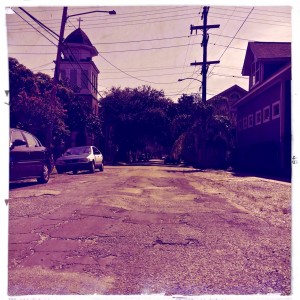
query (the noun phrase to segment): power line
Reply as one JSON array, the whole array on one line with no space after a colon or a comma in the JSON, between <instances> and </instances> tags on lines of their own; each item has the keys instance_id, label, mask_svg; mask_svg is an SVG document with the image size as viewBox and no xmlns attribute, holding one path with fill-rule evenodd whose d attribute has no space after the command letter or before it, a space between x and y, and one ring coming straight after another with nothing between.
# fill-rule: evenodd
<instances>
[{"instance_id":1,"label":"power line","mask_svg":"<svg viewBox=\"0 0 300 300\"><path fill-rule=\"evenodd\" d=\"M213 73L212 72L210 76L212 76L217 75L215 76L230 77L234 78L247 79L248 81L248 78L241 76L232 75L226 74Z\"/></svg>"},{"instance_id":2,"label":"power line","mask_svg":"<svg viewBox=\"0 0 300 300\"><path fill-rule=\"evenodd\" d=\"M199 45L198 43L194 43L192 44L185 44L170 46L153 47L149 48L130 49L118 50L105 51L101 51L101 53L107 54L116 53L121 53L134 52L145 51L158 50L174 48L186 47L192 45ZM50 54L55 54L50 52L45 53L35 52L11 52L11 54L33 54L37 55ZM247 49L235 47L224 45L213 43L208 43L215 46L217 46L224 47L233 49L245 51Z\"/></svg>"},{"instance_id":3,"label":"power line","mask_svg":"<svg viewBox=\"0 0 300 300\"><path fill-rule=\"evenodd\" d=\"M247 22L259 24L265 24L279 26L290 27L291 25L286 22L282 22L273 20L269 20L256 18L250 18L252 19L248 19ZM241 21L245 18L237 16L233 16L233 18L231 17L230 19L232 20ZM229 16L231 15L219 13L212 13L209 15L216 16ZM257 22L259 21L265 21L263 22ZM272 22L276 22L277 23L272 23Z\"/></svg>"},{"instance_id":4,"label":"power line","mask_svg":"<svg viewBox=\"0 0 300 300\"><path fill-rule=\"evenodd\" d=\"M140 13L130 13L119 15L118 16L118 20L122 19L126 19L130 18L130 22L137 21L131 19L134 18L152 15L156 15L165 14L171 12L171 13L176 12L175 9L181 11L182 11L182 7L176 8L178 7L174 8L172 9L174 10L168 9L162 9L147 11L143 11L147 13L146 14ZM56 24L60 19L52 19L51 21L47 20L48 22L52 24L52 23ZM89 19L93 20L96 18L92 16L89 17L87 16L83 19ZM195 10L199 8L191 8L193 7L183 10L186 11ZM102 20L103 18L103 22L104 21L110 17L104 17L100 19ZM13 24L18 22L11 22L13 26L17 26L19 24ZM108 23L107 22L101 23L97 22L97 24L106 24ZM137 14L137 16L132 16L131 14ZM113 24L114 24L114 22L110 22L107 24ZM170 16L164 16L167 17L173 17L172 15ZM128 15L129 14L131 15L129 16L125 16L123 15ZM167 10L167 12L164 12L164 10ZM89 20L86 21L89 22ZM149 13L146 12L151 12ZM178 15L173 15L176 16Z\"/></svg>"},{"instance_id":5,"label":"power line","mask_svg":"<svg viewBox=\"0 0 300 300\"><path fill-rule=\"evenodd\" d=\"M85 71L84 70L76 58L72 50L66 42L64 45L65 47L66 45L67 50L72 57L72 58L78 67L79 65L80 70L83 71ZM98 95L102 98L102 96L98 90L98 87L95 86L90 79L88 75L84 72L82 72L82 74L87 80L91 85ZM88 90L88 85L85 81L84 83L85 85ZM71 64L73 68L73 64L71 60L69 61Z\"/></svg>"},{"instance_id":6,"label":"power line","mask_svg":"<svg viewBox=\"0 0 300 300\"><path fill-rule=\"evenodd\" d=\"M78 65L82 72L84 70L74 55L71 49L66 42L65 46L67 47L67 50L71 55L76 64ZM94 90L96 90L97 94L101 97L103 96L99 93L97 86L96 88L89 78L88 75L84 72L82 73L86 78L89 83L90 83ZM46 30L48 31L48 27L43 24L35 18L26 12L24 9L20 8L23 11L28 15L36 22ZM36 30L45 37L48 38L42 34L40 31ZM50 31L50 34L54 33L51 29ZM84 82L84 83L88 89L88 85ZM21 18L27 22L27 21L20 16ZM70 62L73 67L73 64L70 60ZM57 47L58 47L55 43L54 45Z\"/></svg>"},{"instance_id":7,"label":"power line","mask_svg":"<svg viewBox=\"0 0 300 300\"><path fill-rule=\"evenodd\" d=\"M239 32L247 20L248 18L251 14L254 8L253 6L252 8L246 17L243 22L239 27L235 34L232 38L230 42L226 48L225 48L223 52L219 58L220 61L221 59L224 55L228 49L235 38L236 36ZM213 67L210 71L208 75L209 76L212 72L214 69L214 65Z\"/></svg>"},{"instance_id":8,"label":"power line","mask_svg":"<svg viewBox=\"0 0 300 300\"><path fill-rule=\"evenodd\" d=\"M131 18L131 20L127 21L111 22L103 22L105 23L98 22L96 23L97 25L102 24L106 25L115 24L123 24L127 22L135 22L140 20L132 20L132 17L132 16L126 16L124 17L120 16L119 15L118 20L126 18ZM133 16L134 18L145 16L163 14L167 13L166 12L162 12L160 9L159 11L154 13L151 11L150 13L144 14L140 14L136 16ZM182 16L190 15L188 14L183 14L181 15L175 15L163 16L166 18ZM231 10L217 7L213 7L214 10L229 11ZM254 14L263 15L274 17L274 15L264 14L254 12ZM183 10L185 11L199 9L198 7L196 8L190 8ZM228 14L216 13L211 12L213 13L210 14L215 14L220 15L229 16ZM253 18L250 20L257 20L264 21L266 20L262 19ZM278 23L285 23L278 20L270 20L272 21L276 21L278 25ZM152 18L149 20L157 19L161 19L161 17L155 17L157 18ZM243 20L243 16L234 16L237 18L242 18ZM238 12L247 13L242 11L238 10L236 11ZM85 19L89 18L94 19L94 17L86 17ZM277 17L282 17L287 18L289 17L279 16ZM53 23L57 23L56 21L52 20ZM171 10L169 9L165 9L169 12ZM89 25L94 25L93 23L89 23ZM182 11L182 8L179 8L180 10L178 11ZM177 9L179 9L178 8L174 8ZM136 14L138 13L133 13Z\"/></svg>"},{"instance_id":9,"label":"power line","mask_svg":"<svg viewBox=\"0 0 300 300\"><path fill-rule=\"evenodd\" d=\"M41 34L43 36L50 42L54 45L56 46L57 45L46 36L36 28L32 25L17 12L16 11L12 9L16 14L17 15L24 21L33 28L34 28L34 30Z\"/></svg>"},{"instance_id":10,"label":"power line","mask_svg":"<svg viewBox=\"0 0 300 300\"><path fill-rule=\"evenodd\" d=\"M290 13L284 12L276 12L274 10L272 14L259 13L261 12L259 11L265 11L260 9L256 7L255 6L253 13L254 14L269 16L277 18L290 18ZM249 10L247 7L245 11L239 10L243 8L239 7L234 7L233 6L234 10L227 9L219 7L213 7L213 6L211 7L213 11L218 10L225 11L242 13L246 14L250 11ZM279 15L277 16L273 14L275 13L285 14L289 16L285 16ZM273 11L269 11L267 12L271 12ZM259 12L256 12L257 11Z\"/></svg>"},{"instance_id":11,"label":"power line","mask_svg":"<svg viewBox=\"0 0 300 300\"><path fill-rule=\"evenodd\" d=\"M45 64L35 67L32 68L32 70L36 69L47 66L53 63L54 62L50 62L46 64Z\"/></svg>"},{"instance_id":12,"label":"power line","mask_svg":"<svg viewBox=\"0 0 300 300\"><path fill-rule=\"evenodd\" d=\"M179 36L160 38L147 39L137 40L121 41L109 42L105 42L93 43L93 45L106 45L123 44L133 43L148 42L156 41L169 40L185 38L189 38L189 36L187 35L183 36ZM31 44L23 45L16 45L8 44L11 46L40 46L38 45Z\"/></svg>"},{"instance_id":13,"label":"power line","mask_svg":"<svg viewBox=\"0 0 300 300\"><path fill-rule=\"evenodd\" d=\"M149 78L147 77L156 77L172 75L177 75L182 74L182 72L176 73L168 73L160 74L144 75L139 75L139 78L145 77ZM101 80L109 80L122 79L126 79L129 77L113 77L111 78L101 78ZM190 77L193 76L195 72L194 72L189 75L186 76ZM177 81L176 82L177 84Z\"/></svg>"},{"instance_id":14,"label":"power line","mask_svg":"<svg viewBox=\"0 0 300 300\"><path fill-rule=\"evenodd\" d=\"M110 28L123 27L140 25L144 25L158 23L175 21L179 21L187 19L190 19L190 17L187 17L183 18L178 18L166 20L162 20L151 22L145 21L147 22L136 22L132 24L128 24L126 25L122 24L113 26L111 25L97 27L91 26L93 27L86 26L85 29L97 29ZM277 26L282 27L291 27L291 25L289 24L284 23L280 24L278 22L274 23L268 22L268 20L267 20L264 22L251 21L251 19L246 21L248 22L247 23L261 24ZM29 30L23 30L20 28L21 29L10 30L10 31L11 34L16 33L33 32L35 31ZM242 21L242 18L236 19L231 18L232 20L241 21ZM222 17L222 14L218 14L216 15L221 15ZM22 31L17 31L20 30Z\"/></svg>"},{"instance_id":15,"label":"power line","mask_svg":"<svg viewBox=\"0 0 300 300\"><path fill-rule=\"evenodd\" d=\"M55 38L58 40L59 35L55 33L55 32L40 21L38 20L24 9L21 7L18 8L21 10L26 14L33 20L34 20L34 22L38 24L49 33Z\"/></svg>"},{"instance_id":16,"label":"power line","mask_svg":"<svg viewBox=\"0 0 300 300\"><path fill-rule=\"evenodd\" d=\"M115 65L113 64L104 57L103 55L99 54L99 56L103 59L109 64L118 70L122 73L134 79L148 83L157 84L173 84L176 82L167 82L169 83L163 82L153 82L141 79L130 74L124 71Z\"/></svg>"}]
</instances>

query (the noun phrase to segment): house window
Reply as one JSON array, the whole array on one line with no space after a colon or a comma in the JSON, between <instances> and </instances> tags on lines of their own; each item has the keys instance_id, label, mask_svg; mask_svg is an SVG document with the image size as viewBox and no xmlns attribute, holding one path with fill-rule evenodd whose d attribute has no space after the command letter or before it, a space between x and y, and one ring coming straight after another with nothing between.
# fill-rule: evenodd
<instances>
[{"instance_id":1,"label":"house window","mask_svg":"<svg viewBox=\"0 0 300 300\"><path fill-rule=\"evenodd\" d=\"M253 86L257 84L258 82L259 84L260 78L260 66L259 62L253 62L251 66L251 76L252 82L251 86Z\"/></svg>"},{"instance_id":2,"label":"house window","mask_svg":"<svg viewBox=\"0 0 300 300\"><path fill-rule=\"evenodd\" d=\"M255 116L255 125L258 125L262 123L262 114L261 110L257 110L259 111L256 111Z\"/></svg>"},{"instance_id":3,"label":"house window","mask_svg":"<svg viewBox=\"0 0 300 300\"><path fill-rule=\"evenodd\" d=\"M81 88L88 89L88 80L89 82L88 74L88 70L81 70Z\"/></svg>"},{"instance_id":4,"label":"house window","mask_svg":"<svg viewBox=\"0 0 300 300\"><path fill-rule=\"evenodd\" d=\"M241 131L243 128L243 124L242 120L239 120L238 123L238 131Z\"/></svg>"},{"instance_id":5,"label":"house window","mask_svg":"<svg viewBox=\"0 0 300 300\"><path fill-rule=\"evenodd\" d=\"M270 121L270 106L266 106L263 110L263 123L265 123L269 121Z\"/></svg>"},{"instance_id":6,"label":"house window","mask_svg":"<svg viewBox=\"0 0 300 300\"><path fill-rule=\"evenodd\" d=\"M93 92L96 93L97 93L97 75L93 73L92 72L92 77L93 81L92 79L93 88Z\"/></svg>"},{"instance_id":7,"label":"house window","mask_svg":"<svg viewBox=\"0 0 300 300\"><path fill-rule=\"evenodd\" d=\"M73 69L71 70L70 71L70 84L72 87L76 87L77 85L77 70Z\"/></svg>"},{"instance_id":8,"label":"house window","mask_svg":"<svg viewBox=\"0 0 300 300\"><path fill-rule=\"evenodd\" d=\"M253 114L250 114L248 117L248 128L253 127Z\"/></svg>"},{"instance_id":9,"label":"house window","mask_svg":"<svg viewBox=\"0 0 300 300\"><path fill-rule=\"evenodd\" d=\"M65 81L66 79L66 70L61 70L61 80Z\"/></svg>"},{"instance_id":10,"label":"house window","mask_svg":"<svg viewBox=\"0 0 300 300\"><path fill-rule=\"evenodd\" d=\"M247 117L244 117L243 120L243 129L247 129Z\"/></svg>"},{"instance_id":11,"label":"house window","mask_svg":"<svg viewBox=\"0 0 300 300\"><path fill-rule=\"evenodd\" d=\"M280 117L280 103L278 100L276 103L275 101L272 105L272 120L276 119Z\"/></svg>"},{"instance_id":12,"label":"house window","mask_svg":"<svg viewBox=\"0 0 300 300\"><path fill-rule=\"evenodd\" d=\"M98 89L98 78L96 74L95 75L95 93L97 93Z\"/></svg>"}]
</instances>

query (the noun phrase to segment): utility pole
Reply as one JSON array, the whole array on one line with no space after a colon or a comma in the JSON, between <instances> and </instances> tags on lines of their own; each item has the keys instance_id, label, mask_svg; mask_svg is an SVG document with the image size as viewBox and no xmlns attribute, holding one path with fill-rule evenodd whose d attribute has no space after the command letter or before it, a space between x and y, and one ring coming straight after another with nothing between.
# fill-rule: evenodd
<instances>
[{"instance_id":1,"label":"utility pole","mask_svg":"<svg viewBox=\"0 0 300 300\"><path fill-rule=\"evenodd\" d=\"M57 48L57 52L55 64L55 68L53 82L53 86L51 94L51 99L52 103L55 103L57 89L57 85L59 81L60 69L60 63L61 59L62 47L64 36L65 26L67 19L67 7L64 7L63 10L61 25L59 39ZM48 127L46 138L46 145L47 147L51 147L52 138L53 134L53 122L50 122L49 126Z\"/></svg>"},{"instance_id":2,"label":"utility pole","mask_svg":"<svg viewBox=\"0 0 300 300\"><path fill-rule=\"evenodd\" d=\"M207 46L209 38L207 31L212 28L218 28L220 27L219 23L218 25L207 25L207 17L209 9L206 5L203 9L203 10L201 18L203 21L203 26L197 26L191 25L190 28L191 35L195 29L197 35L197 30L203 30L203 37L201 45L203 48L203 61L201 62L197 62L191 63L191 66L195 66L200 65L202 66L202 72L201 70L202 78L202 101L206 103L206 88L207 74L208 68L210 64L216 64L221 62L219 61L207 61Z\"/></svg>"},{"instance_id":3,"label":"utility pole","mask_svg":"<svg viewBox=\"0 0 300 300\"><path fill-rule=\"evenodd\" d=\"M67 7L64 7L63 10L61 25L59 39L58 43L57 54L55 63L54 82L57 83L58 83L59 79L60 65L62 49L62 47L64 36L65 27L67 19Z\"/></svg>"}]
</instances>

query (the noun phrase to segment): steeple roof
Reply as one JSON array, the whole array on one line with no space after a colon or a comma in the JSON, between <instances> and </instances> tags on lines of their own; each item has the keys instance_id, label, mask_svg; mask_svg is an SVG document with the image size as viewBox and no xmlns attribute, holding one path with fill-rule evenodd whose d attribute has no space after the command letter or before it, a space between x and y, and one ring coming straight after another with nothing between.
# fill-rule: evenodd
<instances>
[{"instance_id":1,"label":"steeple roof","mask_svg":"<svg viewBox=\"0 0 300 300\"><path fill-rule=\"evenodd\" d=\"M92 44L90 40L83 30L80 28L78 28L75 30L70 34L67 37L64 41L65 46L68 48L68 47L77 48L84 48L89 50L91 56L96 56L98 55L98 51L97 50Z\"/></svg>"},{"instance_id":2,"label":"steeple roof","mask_svg":"<svg viewBox=\"0 0 300 300\"><path fill-rule=\"evenodd\" d=\"M77 29L70 34L69 34L65 40L65 43L69 43L68 44L72 43L81 44L93 47L93 46L91 42L88 37L81 28L77 28Z\"/></svg>"}]
</instances>

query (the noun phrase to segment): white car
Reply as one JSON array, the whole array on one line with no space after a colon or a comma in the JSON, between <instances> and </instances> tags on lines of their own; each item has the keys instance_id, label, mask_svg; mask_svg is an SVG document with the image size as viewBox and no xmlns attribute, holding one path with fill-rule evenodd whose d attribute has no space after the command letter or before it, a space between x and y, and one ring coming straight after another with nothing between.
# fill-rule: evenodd
<instances>
[{"instance_id":1,"label":"white car","mask_svg":"<svg viewBox=\"0 0 300 300\"><path fill-rule=\"evenodd\" d=\"M88 170L93 174L97 168L102 172L104 170L103 161L103 156L99 149L94 146L81 146L79 147L73 147L68 149L61 157L56 160L55 165L57 171L60 175L64 172L73 171L73 174L75 174L80 170Z\"/></svg>"}]
</instances>

